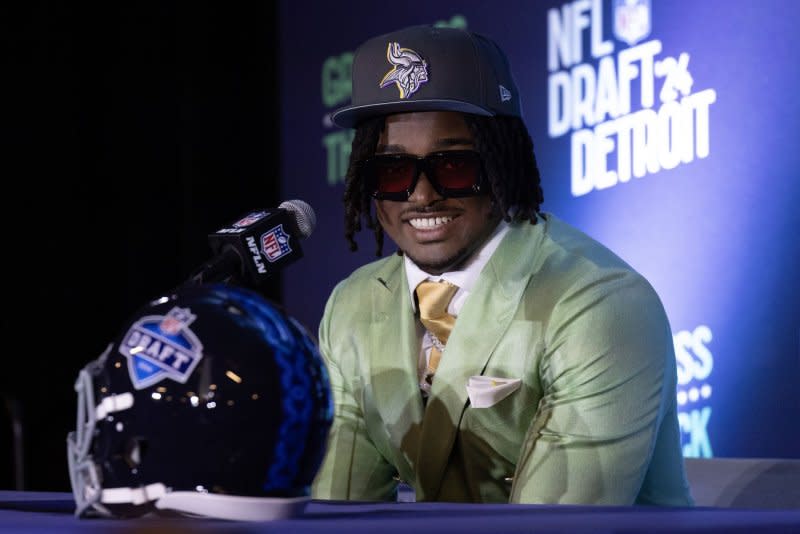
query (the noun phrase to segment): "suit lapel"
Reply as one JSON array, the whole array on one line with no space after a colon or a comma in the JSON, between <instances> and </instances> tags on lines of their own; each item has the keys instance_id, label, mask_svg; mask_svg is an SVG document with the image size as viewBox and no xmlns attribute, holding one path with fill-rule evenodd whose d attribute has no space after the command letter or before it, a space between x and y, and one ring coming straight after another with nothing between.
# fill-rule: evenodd
<instances>
[{"instance_id":1,"label":"suit lapel","mask_svg":"<svg viewBox=\"0 0 800 534\"><path fill-rule=\"evenodd\" d=\"M384 428L374 430L387 432L394 451L398 453L395 461L401 478L408 481L414 481L414 465L418 452L423 409L417 378L417 369L420 347L415 318L413 314L402 259L398 261L390 261L376 275L372 281L372 331L370 337L370 375L375 405Z\"/></svg>"},{"instance_id":2,"label":"suit lapel","mask_svg":"<svg viewBox=\"0 0 800 534\"><path fill-rule=\"evenodd\" d=\"M523 293L535 268L535 256L545 225L541 222L535 226L525 225L514 227L505 237L481 273L473 289L459 314L434 380L424 416L421 440L423 446L417 459L418 489L422 499L433 500L438 495L443 476L454 444L461 418L468 401L466 385L470 376L482 374L497 344L510 325Z\"/></svg>"}]
</instances>

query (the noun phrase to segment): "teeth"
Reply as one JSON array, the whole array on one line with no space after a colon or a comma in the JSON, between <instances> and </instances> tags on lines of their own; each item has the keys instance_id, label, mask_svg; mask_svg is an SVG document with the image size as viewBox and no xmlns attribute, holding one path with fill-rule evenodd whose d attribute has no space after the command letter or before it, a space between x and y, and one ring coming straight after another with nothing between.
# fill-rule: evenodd
<instances>
[{"instance_id":1,"label":"teeth","mask_svg":"<svg viewBox=\"0 0 800 534\"><path fill-rule=\"evenodd\" d=\"M448 223L454 218L452 217L436 217L434 218L415 218L410 220L409 223L416 229L433 229Z\"/></svg>"}]
</instances>

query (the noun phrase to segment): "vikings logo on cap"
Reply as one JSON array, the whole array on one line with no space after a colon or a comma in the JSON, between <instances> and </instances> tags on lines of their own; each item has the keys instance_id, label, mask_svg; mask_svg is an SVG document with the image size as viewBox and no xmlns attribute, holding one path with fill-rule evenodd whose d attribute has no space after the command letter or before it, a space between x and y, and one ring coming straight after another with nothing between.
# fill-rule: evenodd
<instances>
[{"instance_id":1,"label":"vikings logo on cap","mask_svg":"<svg viewBox=\"0 0 800 534\"><path fill-rule=\"evenodd\" d=\"M128 368L131 381L136 389L141 389L168 378L184 384L203 356L201 343L189 326L196 318L188 308L173 307L165 316L155 315L143 317L134 323L125 335L118 351L128 358Z\"/></svg>"},{"instance_id":2,"label":"vikings logo on cap","mask_svg":"<svg viewBox=\"0 0 800 534\"><path fill-rule=\"evenodd\" d=\"M400 99L407 99L420 88L422 84L428 82L427 62L416 52L408 48L401 48L398 42L388 43L387 52L387 60L393 67L383 78L380 83L380 89L395 83L400 93Z\"/></svg>"}]
</instances>

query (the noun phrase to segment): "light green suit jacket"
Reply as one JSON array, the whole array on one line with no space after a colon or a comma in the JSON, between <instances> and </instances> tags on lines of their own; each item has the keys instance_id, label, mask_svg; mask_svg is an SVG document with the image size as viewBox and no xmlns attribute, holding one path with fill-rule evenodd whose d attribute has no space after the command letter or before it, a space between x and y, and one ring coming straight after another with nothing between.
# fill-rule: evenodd
<instances>
[{"instance_id":1,"label":"light green suit jacket","mask_svg":"<svg viewBox=\"0 0 800 534\"><path fill-rule=\"evenodd\" d=\"M649 283L608 249L550 214L536 225L514 224L486 265L459 314L435 378L427 405L423 405L416 375L422 334L414 315L403 260L396 255L368 264L337 285L329 298L320 327L320 347L328 365L335 403L335 416L326 456L311 493L321 499L394 500L399 479L414 487L417 500L492 502L692 505L683 465L676 411L676 366L670 327L661 302ZM521 388L488 408L473 408L465 385L473 375L521 379Z\"/></svg>"}]
</instances>

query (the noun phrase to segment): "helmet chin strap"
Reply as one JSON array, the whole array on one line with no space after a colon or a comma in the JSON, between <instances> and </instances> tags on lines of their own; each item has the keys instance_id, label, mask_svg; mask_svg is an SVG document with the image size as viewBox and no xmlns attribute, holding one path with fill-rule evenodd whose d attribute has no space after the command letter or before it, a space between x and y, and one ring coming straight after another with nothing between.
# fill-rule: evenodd
<instances>
[{"instance_id":1,"label":"helmet chin strap","mask_svg":"<svg viewBox=\"0 0 800 534\"><path fill-rule=\"evenodd\" d=\"M139 505L159 499L168 493L168 490L164 484L159 482L136 488L132 488L126 487L103 489L100 498L100 502L104 504L128 504Z\"/></svg>"},{"instance_id":2,"label":"helmet chin strap","mask_svg":"<svg viewBox=\"0 0 800 534\"><path fill-rule=\"evenodd\" d=\"M131 408L134 402L134 396L129 392L109 396L104 398L103 399L100 404L96 406L95 412L96 420L104 419L108 414L125 410Z\"/></svg>"},{"instance_id":3,"label":"helmet chin strap","mask_svg":"<svg viewBox=\"0 0 800 534\"><path fill-rule=\"evenodd\" d=\"M177 491L167 493L155 502L156 509L175 511L190 515L232 520L259 521L266 521L301 516L310 499L309 497L286 498L254 497L247 497L197 492Z\"/></svg>"}]
</instances>

